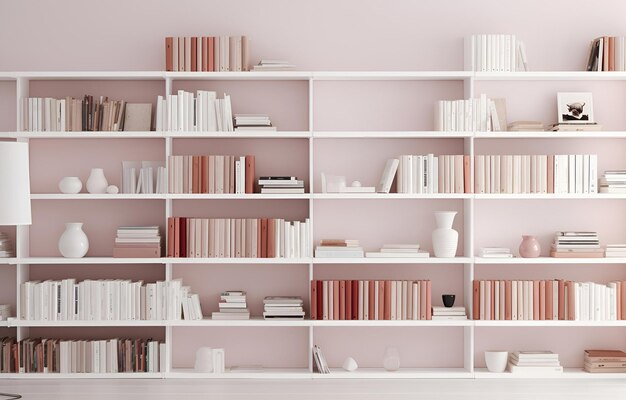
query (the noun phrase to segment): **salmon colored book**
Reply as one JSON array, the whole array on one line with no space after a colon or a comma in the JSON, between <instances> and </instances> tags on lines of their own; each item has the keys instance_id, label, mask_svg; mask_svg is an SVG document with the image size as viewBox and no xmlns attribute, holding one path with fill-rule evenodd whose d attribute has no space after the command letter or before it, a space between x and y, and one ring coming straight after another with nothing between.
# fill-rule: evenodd
<instances>
[{"instance_id":1,"label":"salmon colored book","mask_svg":"<svg viewBox=\"0 0 626 400\"><path fill-rule=\"evenodd\" d=\"M346 318L346 281L342 279L339 283L339 319L341 320L345 320Z\"/></svg>"},{"instance_id":2,"label":"salmon colored book","mask_svg":"<svg viewBox=\"0 0 626 400\"><path fill-rule=\"evenodd\" d=\"M202 45L202 58L201 63L202 67L202 71L205 72L207 71L208 63L208 38L206 37L201 37Z\"/></svg>"},{"instance_id":3,"label":"salmon colored book","mask_svg":"<svg viewBox=\"0 0 626 400\"><path fill-rule=\"evenodd\" d=\"M193 166L192 167L192 193L200 193L200 157L198 156L193 156L192 159Z\"/></svg>"},{"instance_id":4,"label":"salmon colored book","mask_svg":"<svg viewBox=\"0 0 626 400\"><path fill-rule=\"evenodd\" d=\"M540 286L539 291L539 300L540 305L539 314L539 319L541 320L545 320L546 318L546 283L543 279L538 286Z\"/></svg>"},{"instance_id":5,"label":"salmon colored book","mask_svg":"<svg viewBox=\"0 0 626 400\"><path fill-rule=\"evenodd\" d=\"M426 320L427 297L427 290L426 285L424 280L420 280L422 281L419 281L420 285L420 319L422 320Z\"/></svg>"},{"instance_id":6,"label":"salmon colored book","mask_svg":"<svg viewBox=\"0 0 626 400\"><path fill-rule=\"evenodd\" d=\"M615 71L615 37L609 37L609 71Z\"/></svg>"},{"instance_id":7,"label":"salmon colored book","mask_svg":"<svg viewBox=\"0 0 626 400\"><path fill-rule=\"evenodd\" d=\"M168 221L168 227L167 236L168 240L167 241L168 245L167 256L170 257L174 257L175 251L175 240L174 242L175 234L175 225L174 218L169 216Z\"/></svg>"},{"instance_id":8,"label":"salmon colored book","mask_svg":"<svg viewBox=\"0 0 626 400\"><path fill-rule=\"evenodd\" d=\"M318 321L323 319L323 300L324 302L323 295L323 281L318 280L317 282L316 280L317 296L317 317Z\"/></svg>"},{"instance_id":9,"label":"salmon colored book","mask_svg":"<svg viewBox=\"0 0 626 400\"><path fill-rule=\"evenodd\" d=\"M173 71L173 37L166 37L165 40L165 44L166 64L166 71Z\"/></svg>"},{"instance_id":10,"label":"salmon colored book","mask_svg":"<svg viewBox=\"0 0 626 400\"><path fill-rule=\"evenodd\" d=\"M187 257L187 218L181 216L180 221L180 256L183 257Z\"/></svg>"},{"instance_id":11,"label":"salmon colored book","mask_svg":"<svg viewBox=\"0 0 626 400\"><path fill-rule=\"evenodd\" d=\"M427 292L427 300L426 315L426 319L428 320L432 320L432 283L429 279L427 282L426 280Z\"/></svg>"},{"instance_id":12,"label":"salmon colored book","mask_svg":"<svg viewBox=\"0 0 626 400\"><path fill-rule=\"evenodd\" d=\"M276 230L276 219L268 219L267 222L267 257L272 258L276 257L275 250L276 244L275 240Z\"/></svg>"},{"instance_id":13,"label":"salmon colored book","mask_svg":"<svg viewBox=\"0 0 626 400\"><path fill-rule=\"evenodd\" d=\"M215 38L213 37L209 37L207 38L208 48L208 60L207 71L211 72L215 72L214 53L214 46Z\"/></svg>"},{"instance_id":14,"label":"salmon colored book","mask_svg":"<svg viewBox=\"0 0 626 400\"><path fill-rule=\"evenodd\" d=\"M567 289L567 297L566 302L567 300L568 308L566 318L568 320L575 320L575 287L574 282L570 281L565 282L565 286Z\"/></svg>"},{"instance_id":15,"label":"salmon colored book","mask_svg":"<svg viewBox=\"0 0 626 400\"><path fill-rule=\"evenodd\" d=\"M566 319L565 310L565 281L561 280L557 280L558 288L558 319L560 320L564 320Z\"/></svg>"},{"instance_id":16,"label":"salmon colored book","mask_svg":"<svg viewBox=\"0 0 626 400\"><path fill-rule=\"evenodd\" d=\"M390 320L391 318L391 281L387 280L385 281L384 282L384 308L383 319L386 320Z\"/></svg>"},{"instance_id":17,"label":"salmon colored book","mask_svg":"<svg viewBox=\"0 0 626 400\"><path fill-rule=\"evenodd\" d=\"M476 280L474 280L472 284L473 290L473 294L472 299L473 297L472 310L472 317L475 321L480 319L480 281Z\"/></svg>"},{"instance_id":18,"label":"salmon colored book","mask_svg":"<svg viewBox=\"0 0 626 400\"><path fill-rule=\"evenodd\" d=\"M197 72L197 37L191 37L191 71L193 72Z\"/></svg>"},{"instance_id":19,"label":"salmon colored book","mask_svg":"<svg viewBox=\"0 0 626 400\"><path fill-rule=\"evenodd\" d=\"M358 301L359 297L358 286L358 282L357 280L351 280L352 286L352 320L357 320L358 318Z\"/></svg>"},{"instance_id":20,"label":"salmon colored book","mask_svg":"<svg viewBox=\"0 0 626 400\"><path fill-rule=\"evenodd\" d=\"M317 281L311 281L311 286L310 291L311 289L310 302L310 319L313 320L317 320Z\"/></svg>"},{"instance_id":21,"label":"salmon colored book","mask_svg":"<svg viewBox=\"0 0 626 400\"><path fill-rule=\"evenodd\" d=\"M496 299L495 294L495 286L497 283L497 281L489 281L490 287L490 300L491 304L490 311L491 320L495 320L495 304L498 299Z\"/></svg>"},{"instance_id":22,"label":"salmon colored book","mask_svg":"<svg viewBox=\"0 0 626 400\"><path fill-rule=\"evenodd\" d=\"M619 293L618 301L620 309L620 314L618 314L618 318L622 320L626 320L626 306L625 302L626 300L626 296L624 292L626 289L625 282L621 280L618 284L620 295Z\"/></svg>"},{"instance_id":23,"label":"salmon colored book","mask_svg":"<svg viewBox=\"0 0 626 400\"><path fill-rule=\"evenodd\" d=\"M261 233L260 238L261 236L261 244L260 248L261 250L260 254L261 258L267 258L267 230L268 220L265 218L261 218L260 221Z\"/></svg>"},{"instance_id":24,"label":"salmon colored book","mask_svg":"<svg viewBox=\"0 0 626 400\"><path fill-rule=\"evenodd\" d=\"M546 305L545 312L545 319L548 320L552 320L553 318L553 289L554 281L552 280L547 280L545 283L546 288L545 293L545 301Z\"/></svg>"},{"instance_id":25,"label":"salmon colored book","mask_svg":"<svg viewBox=\"0 0 626 400\"><path fill-rule=\"evenodd\" d=\"M610 45L608 36L604 36L603 39L604 46L603 49L603 71L609 71L609 47Z\"/></svg>"},{"instance_id":26,"label":"salmon colored book","mask_svg":"<svg viewBox=\"0 0 626 400\"><path fill-rule=\"evenodd\" d=\"M345 319L347 320L351 320L352 318L352 282L351 280L347 280L346 282L345 280Z\"/></svg>"},{"instance_id":27,"label":"salmon colored book","mask_svg":"<svg viewBox=\"0 0 626 400\"><path fill-rule=\"evenodd\" d=\"M384 281L378 281L378 296L379 294L378 301L378 319L383 321L384 317L384 302L385 298L384 289Z\"/></svg>"},{"instance_id":28,"label":"salmon colored book","mask_svg":"<svg viewBox=\"0 0 626 400\"><path fill-rule=\"evenodd\" d=\"M463 156L464 178L464 192L467 193L472 193L472 190L473 186L471 180L471 159L470 155L465 155Z\"/></svg>"},{"instance_id":29,"label":"salmon colored book","mask_svg":"<svg viewBox=\"0 0 626 400\"><path fill-rule=\"evenodd\" d=\"M368 283L369 288L368 289L368 311L370 321L375 319L375 281L371 280Z\"/></svg>"},{"instance_id":30,"label":"salmon colored book","mask_svg":"<svg viewBox=\"0 0 626 400\"><path fill-rule=\"evenodd\" d=\"M208 156L201 156L201 160L200 164L201 174L200 173L201 178L201 182L200 189L201 193L209 194L208 188L209 184L208 173Z\"/></svg>"},{"instance_id":31,"label":"salmon colored book","mask_svg":"<svg viewBox=\"0 0 626 400\"><path fill-rule=\"evenodd\" d=\"M510 280L506 280L505 283L505 320L511 320L512 318L512 285Z\"/></svg>"},{"instance_id":32,"label":"salmon colored book","mask_svg":"<svg viewBox=\"0 0 626 400\"><path fill-rule=\"evenodd\" d=\"M554 193L554 155L548 155L547 176L547 193Z\"/></svg>"},{"instance_id":33,"label":"salmon colored book","mask_svg":"<svg viewBox=\"0 0 626 400\"><path fill-rule=\"evenodd\" d=\"M339 320L340 310L340 304L339 285L339 281L335 280L333 282L332 280L333 300L333 320Z\"/></svg>"},{"instance_id":34,"label":"salmon colored book","mask_svg":"<svg viewBox=\"0 0 626 400\"><path fill-rule=\"evenodd\" d=\"M532 309L533 315L533 320L539 320L540 318L540 297L539 293L540 291L540 287L539 280L535 280L534 282L533 280L533 311Z\"/></svg>"},{"instance_id":35,"label":"salmon colored book","mask_svg":"<svg viewBox=\"0 0 626 400\"><path fill-rule=\"evenodd\" d=\"M255 155L246 155L245 158L245 193L248 194L254 193L255 169Z\"/></svg>"}]
</instances>

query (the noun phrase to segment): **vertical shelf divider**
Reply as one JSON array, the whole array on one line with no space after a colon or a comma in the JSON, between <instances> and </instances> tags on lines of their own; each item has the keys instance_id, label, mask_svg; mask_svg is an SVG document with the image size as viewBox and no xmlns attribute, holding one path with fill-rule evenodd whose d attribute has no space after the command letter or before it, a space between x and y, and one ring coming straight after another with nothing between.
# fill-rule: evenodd
<instances>
[{"instance_id":1,"label":"vertical shelf divider","mask_svg":"<svg viewBox=\"0 0 626 400\"><path fill-rule=\"evenodd\" d=\"M464 264L463 280L464 298L464 304L470 319L473 318L472 314L473 306L472 282L474 278L474 234L475 230L474 205L475 198L471 197L463 200L464 208L464 256L470 258L470 263ZM474 370L474 326L464 327L464 366L465 370L473 374ZM470 192L473 192L474 182L474 136L472 132L472 136L464 139L464 154L470 156ZM474 76L472 73L472 77L464 79L464 99L470 99L474 98Z\"/></svg>"},{"instance_id":2,"label":"vertical shelf divider","mask_svg":"<svg viewBox=\"0 0 626 400\"><path fill-rule=\"evenodd\" d=\"M309 133L308 137L309 153L309 195L308 199L309 211L309 237L310 253L306 255L309 259L308 270L308 288L307 288L309 303L309 319L311 319L310 310L312 309L310 304L311 298L311 284L314 278L314 266L313 262L314 242L313 236L314 228L313 216L314 210L313 198L314 188L314 140L313 136L314 124L314 78L309 75L308 82L308 100L309 104L308 117L308 129ZM308 371L313 374L313 360L312 351L314 344L314 328L311 324L308 329Z\"/></svg>"},{"instance_id":3,"label":"vertical shelf divider","mask_svg":"<svg viewBox=\"0 0 626 400\"><path fill-rule=\"evenodd\" d=\"M171 372L173 368L172 364L173 344L173 327L168 324L165 328L165 344L166 352L165 357L166 359L165 364L166 370L160 372L164 374ZM166 252L168 240L167 234L168 218L173 216L173 199L166 197L165 200L165 234ZM173 154L173 138L169 137L164 138L165 165L167 166L169 156ZM173 271L174 265L168 261L165 265L165 280L168 281L172 280L173 276ZM165 99L172 91L172 78L166 76L165 81ZM169 193L169 186L165 192Z\"/></svg>"}]
</instances>

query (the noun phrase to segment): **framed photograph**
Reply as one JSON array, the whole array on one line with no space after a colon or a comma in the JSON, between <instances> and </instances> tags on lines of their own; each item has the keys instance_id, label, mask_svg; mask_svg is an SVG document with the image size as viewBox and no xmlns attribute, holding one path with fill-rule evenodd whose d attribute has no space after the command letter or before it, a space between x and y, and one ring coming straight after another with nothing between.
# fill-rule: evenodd
<instances>
[{"instance_id":1,"label":"framed photograph","mask_svg":"<svg viewBox=\"0 0 626 400\"><path fill-rule=\"evenodd\" d=\"M593 109L592 92L559 92L557 96L558 108L558 123L575 124L590 124L595 123L593 115Z\"/></svg>"}]
</instances>

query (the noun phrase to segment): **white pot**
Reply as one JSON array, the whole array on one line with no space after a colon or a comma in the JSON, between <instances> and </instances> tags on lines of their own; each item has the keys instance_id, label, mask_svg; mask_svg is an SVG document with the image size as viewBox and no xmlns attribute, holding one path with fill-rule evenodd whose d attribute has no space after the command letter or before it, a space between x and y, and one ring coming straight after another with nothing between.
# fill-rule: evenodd
<instances>
[{"instance_id":1,"label":"white pot","mask_svg":"<svg viewBox=\"0 0 626 400\"><path fill-rule=\"evenodd\" d=\"M80 192L82 188L82 181L77 177L65 177L59 182L58 186L61 193L68 194L76 194Z\"/></svg>"},{"instance_id":2,"label":"white pot","mask_svg":"<svg viewBox=\"0 0 626 400\"><path fill-rule=\"evenodd\" d=\"M207 347L200 347L196 352L195 364L194 368L196 372L200 372L209 373L213 372L213 352L211 348Z\"/></svg>"},{"instance_id":3,"label":"white pot","mask_svg":"<svg viewBox=\"0 0 626 400\"><path fill-rule=\"evenodd\" d=\"M66 223L66 229L59 239L58 246L60 253L67 258L80 258L86 255L89 248L89 241L82 229L83 223Z\"/></svg>"},{"instance_id":4,"label":"white pot","mask_svg":"<svg viewBox=\"0 0 626 400\"><path fill-rule=\"evenodd\" d=\"M384 354L383 363L383 368L387 371L392 372L396 371L400 369L400 361L399 350L394 347L387 347Z\"/></svg>"},{"instance_id":5,"label":"white pot","mask_svg":"<svg viewBox=\"0 0 626 400\"><path fill-rule=\"evenodd\" d=\"M508 352L502 351L485 351L485 361L487 368L489 372L500 373L504 372L506 370L508 358Z\"/></svg>"},{"instance_id":6,"label":"white pot","mask_svg":"<svg viewBox=\"0 0 626 400\"><path fill-rule=\"evenodd\" d=\"M104 174L103 169L99 168L93 168L87 181L86 185L88 193L95 194L103 194L107 192L108 182Z\"/></svg>"},{"instance_id":7,"label":"white pot","mask_svg":"<svg viewBox=\"0 0 626 400\"><path fill-rule=\"evenodd\" d=\"M435 212L435 216L437 228L433 231L432 236L433 249L435 257L444 258L452 258L456 256L456 254L458 243L458 232L452 229L454 218L457 213L456 211L441 211L439 212Z\"/></svg>"},{"instance_id":8,"label":"white pot","mask_svg":"<svg viewBox=\"0 0 626 400\"><path fill-rule=\"evenodd\" d=\"M347 357L343 363L342 368L347 371L350 372L357 370L358 366L358 365L355 359L351 357Z\"/></svg>"}]
</instances>

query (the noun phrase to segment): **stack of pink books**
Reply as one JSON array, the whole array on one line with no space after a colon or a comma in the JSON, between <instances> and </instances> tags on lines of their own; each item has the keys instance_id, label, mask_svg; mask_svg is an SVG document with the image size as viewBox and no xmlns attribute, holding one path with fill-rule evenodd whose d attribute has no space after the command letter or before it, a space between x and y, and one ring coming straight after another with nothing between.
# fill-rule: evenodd
<instances>
[{"instance_id":1,"label":"stack of pink books","mask_svg":"<svg viewBox=\"0 0 626 400\"><path fill-rule=\"evenodd\" d=\"M161 240L158 226L145 226L141 227L122 227L118 228L113 251L113 257L122 258L154 258L161 257Z\"/></svg>"}]
</instances>

